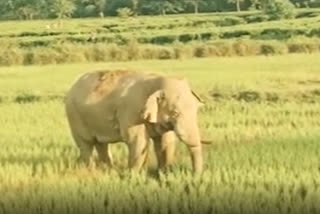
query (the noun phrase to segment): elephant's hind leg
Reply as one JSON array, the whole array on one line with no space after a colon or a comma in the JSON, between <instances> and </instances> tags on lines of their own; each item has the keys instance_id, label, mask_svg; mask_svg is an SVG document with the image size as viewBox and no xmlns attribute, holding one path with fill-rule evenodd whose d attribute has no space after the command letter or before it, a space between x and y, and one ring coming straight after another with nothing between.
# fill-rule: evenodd
<instances>
[{"instance_id":1,"label":"elephant's hind leg","mask_svg":"<svg viewBox=\"0 0 320 214\"><path fill-rule=\"evenodd\" d=\"M74 140L75 140L78 147L80 151L80 154L78 159L77 162L81 164L86 164L84 165L89 166L91 162L91 158L95 142L93 141L84 140L83 138L76 136L74 136Z\"/></svg>"},{"instance_id":2,"label":"elephant's hind leg","mask_svg":"<svg viewBox=\"0 0 320 214\"><path fill-rule=\"evenodd\" d=\"M161 170L161 168L166 168L172 165L173 161L174 161L176 137L175 138L175 133L172 131L168 131L161 136L153 139L154 143L154 147L158 163L158 166Z\"/></svg>"},{"instance_id":3,"label":"elephant's hind leg","mask_svg":"<svg viewBox=\"0 0 320 214\"><path fill-rule=\"evenodd\" d=\"M72 106L67 106L66 111L68 122L70 126L70 129L72 137L80 151L80 155L77 161L78 163L83 164L89 166L95 142L95 139L91 137L91 136L87 128L84 124L80 117L76 112L72 110L74 107L70 102L70 100L67 100L67 104Z\"/></svg>"},{"instance_id":4,"label":"elephant's hind leg","mask_svg":"<svg viewBox=\"0 0 320 214\"><path fill-rule=\"evenodd\" d=\"M107 143L96 143L95 146L96 150L98 154L99 160L104 163L105 163L110 167L112 167L113 164L111 150L110 152L109 144Z\"/></svg>"}]
</instances>

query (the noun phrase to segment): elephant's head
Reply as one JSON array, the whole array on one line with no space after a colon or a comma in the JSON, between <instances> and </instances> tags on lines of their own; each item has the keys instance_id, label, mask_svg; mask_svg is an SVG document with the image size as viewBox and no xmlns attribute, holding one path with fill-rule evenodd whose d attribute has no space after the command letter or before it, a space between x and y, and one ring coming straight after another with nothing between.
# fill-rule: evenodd
<instances>
[{"instance_id":1,"label":"elephant's head","mask_svg":"<svg viewBox=\"0 0 320 214\"><path fill-rule=\"evenodd\" d=\"M202 105L202 101L196 93L192 91L186 79L179 79L167 78L162 81L160 88L150 95L146 102L143 114L143 118L150 123L157 124L163 127L174 130L179 139L185 143L190 149L195 148L199 149L199 154L194 156L202 156L201 149L201 140L197 116L199 107ZM192 159L195 167L202 168L202 161L202 157L200 163L195 163L196 162L192 154ZM195 166L197 164L201 166Z\"/></svg>"}]
</instances>

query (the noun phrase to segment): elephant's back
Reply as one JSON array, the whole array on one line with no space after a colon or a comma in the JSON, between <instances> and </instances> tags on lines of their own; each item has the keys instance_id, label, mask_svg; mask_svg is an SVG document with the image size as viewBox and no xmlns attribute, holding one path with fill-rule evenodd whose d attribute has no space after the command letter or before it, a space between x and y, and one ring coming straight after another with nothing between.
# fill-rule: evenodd
<instances>
[{"instance_id":1,"label":"elephant's back","mask_svg":"<svg viewBox=\"0 0 320 214\"><path fill-rule=\"evenodd\" d=\"M126 70L102 70L98 71L90 72L81 75L72 86L67 94L67 99L71 99L75 102L84 102L88 104L92 103L91 104L100 102L114 91L122 80L131 74L133 74L133 72Z\"/></svg>"},{"instance_id":2,"label":"elephant's back","mask_svg":"<svg viewBox=\"0 0 320 214\"><path fill-rule=\"evenodd\" d=\"M121 83L127 79L131 72L120 70L113 71L99 71L86 73L79 77L72 86L67 95L65 104L67 115L71 126L75 129L87 130L89 136L94 136L99 139L105 140L108 139L110 140L119 138L119 131L117 128L117 123L115 111L119 102L117 94Z\"/></svg>"}]
</instances>

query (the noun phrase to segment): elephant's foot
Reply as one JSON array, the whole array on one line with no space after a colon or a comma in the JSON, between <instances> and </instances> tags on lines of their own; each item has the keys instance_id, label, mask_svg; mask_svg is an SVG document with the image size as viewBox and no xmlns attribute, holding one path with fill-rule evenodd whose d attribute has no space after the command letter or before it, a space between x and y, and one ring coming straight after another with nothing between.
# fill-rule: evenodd
<instances>
[{"instance_id":1,"label":"elephant's foot","mask_svg":"<svg viewBox=\"0 0 320 214\"><path fill-rule=\"evenodd\" d=\"M85 167L87 168L92 166L92 161L90 157L80 155L77 159L76 161L76 165L80 167Z\"/></svg>"},{"instance_id":2,"label":"elephant's foot","mask_svg":"<svg viewBox=\"0 0 320 214\"><path fill-rule=\"evenodd\" d=\"M175 168L171 165L167 165L169 166L164 166L160 168L159 166L158 171L160 174L168 174L174 171L173 168Z\"/></svg>"}]
</instances>

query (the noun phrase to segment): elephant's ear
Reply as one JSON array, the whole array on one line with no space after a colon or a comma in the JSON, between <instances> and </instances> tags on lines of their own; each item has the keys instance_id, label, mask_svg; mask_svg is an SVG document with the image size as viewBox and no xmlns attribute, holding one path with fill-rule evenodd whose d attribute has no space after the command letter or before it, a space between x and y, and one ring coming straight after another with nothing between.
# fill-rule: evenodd
<instances>
[{"instance_id":1,"label":"elephant's ear","mask_svg":"<svg viewBox=\"0 0 320 214\"><path fill-rule=\"evenodd\" d=\"M199 101L200 105L204 105L204 102L202 98L201 100L201 98L195 91L191 90L192 93L195 98Z\"/></svg>"},{"instance_id":2,"label":"elephant's ear","mask_svg":"<svg viewBox=\"0 0 320 214\"><path fill-rule=\"evenodd\" d=\"M144 108L142 112L142 119L147 121L151 123L157 123L158 121L158 106L159 100L162 96L163 95L162 91L158 90L159 91L156 91L149 96L145 104Z\"/></svg>"}]
</instances>

